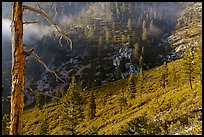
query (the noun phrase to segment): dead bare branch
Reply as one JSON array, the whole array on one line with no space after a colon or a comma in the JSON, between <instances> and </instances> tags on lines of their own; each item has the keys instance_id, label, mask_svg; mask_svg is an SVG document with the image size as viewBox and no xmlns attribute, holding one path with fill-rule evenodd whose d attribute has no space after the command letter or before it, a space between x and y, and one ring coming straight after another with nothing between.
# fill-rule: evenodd
<instances>
[{"instance_id":1,"label":"dead bare branch","mask_svg":"<svg viewBox=\"0 0 204 137\"><path fill-rule=\"evenodd\" d=\"M58 79L64 83L66 82L60 78L56 73L54 70L49 69L49 68L42 60L35 52L36 51L32 51L30 55L32 56L30 57L32 57L38 62L42 65L43 65L46 70L51 73L54 74L55 77L57 82L58 82ZM29 49L30 47L29 46L24 44L25 47Z\"/></svg>"},{"instance_id":2,"label":"dead bare branch","mask_svg":"<svg viewBox=\"0 0 204 137\"><path fill-rule=\"evenodd\" d=\"M43 62L35 52L34 51L31 55L34 59L42 65L43 65L46 70L51 73L55 75L56 79L57 82L57 78L58 79L63 82L65 83L65 81L60 78L56 73L54 70L49 69L47 65Z\"/></svg>"},{"instance_id":3,"label":"dead bare branch","mask_svg":"<svg viewBox=\"0 0 204 137\"><path fill-rule=\"evenodd\" d=\"M63 30L62 28L61 28L53 21L52 20L40 6L37 2L37 5L38 9L28 6L23 5L25 6L23 6L23 10L28 10L34 12L35 12L40 15L44 17L53 27L54 25L54 27L58 32L62 36L66 39L67 43L71 44L70 45L71 50L72 48L72 41L66 34Z\"/></svg>"},{"instance_id":4,"label":"dead bare branch","mask_svg":"<svg viewBox=\"0 0 204 137\"><path fill-rule=\"evenodd\" d=\"M61 35L59 39L59 43L62 47L61 39L62 41L62 36Z\"/></svg>"},{"instance_id":5,"label":"dead bare branch","mask_svg":"<svg viewBox=\"0 0 204 137\"><path fill-rule=\"evenodd\" d=\"M35 94L39 94L49 96L56 99L60 99L60 98L48 93L45 93L41 91L37 90L33 91L33 89L29 86L26 87L29 89L35 96Z\"/></svg>"},{"instance_id":6,"label":"dead bare branch","mask_svg":"<svg viewBox=\"0 0 204 137\"><path fill-rule=\"evenodd\" d=\"M40 22L34 21L32 22L24 22L22 23L26 25L29 24L35 24Z\"/></svg>"}]
</instances>

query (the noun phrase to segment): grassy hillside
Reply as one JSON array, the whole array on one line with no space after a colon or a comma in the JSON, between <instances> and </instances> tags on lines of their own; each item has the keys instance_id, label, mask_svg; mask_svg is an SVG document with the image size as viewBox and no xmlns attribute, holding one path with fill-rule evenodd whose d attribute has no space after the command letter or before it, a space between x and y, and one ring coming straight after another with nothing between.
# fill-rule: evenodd
<instances>
[{"instance_id":1,"label":"grassy hillside","mask_svg":"<svg viewBox=\"0 0 204 137\"><path fill-rule=\"evenodd\" d=\"M164 71L164 67L162 66L154 68L144 71L143 89L139 91L140 85L138 81L139 74L133 75L133 78L136 82L133 87L137 89L135 94L135 98L131 99L129 98L128 85L128 78L109 83L99 87L92 88L96 98L96 117L90 120L87 117L86 111L88 106L89 95L90 91L83 92L81 95L84 100L83 106L84 112L84 118L82 122L77 125L78 134L98 134L102 135L117 134L134 134L138 135L149 134L202 134L202 123L198 119L202 114L199 112L193 112L194 110L198 110L202 105L202 85L201 78L202 74L201 70L202 66L202 33L201 10L202 3L191 3L193 6L184 10L181 16L180 21L181 24L177 26L177 28L169 38L169 44L173 47L177 47L175 50L183 52L189 47L196 47L195 52L195 60L190 63L193 64L192 68L194 68L193 73L192 89L190 88L188 76L184 64L184 58L171 62L167 64L168 71L167 84L165 88L162 87L162 74ZM62 129L63 125L62 112L61 113L62 105L62 98L59 102L53 101L48 104L44 105L42 109L36 108L28 110L24 112L24 119L23 126L24 134L39 134L45 117L47 117L48 129L48 133L52 135L57 134L65 134ZM120 108L121 104L120 100L123 95L126 101L123 105L122 112ZM191 15L190 13L197 13Z\"/></svg>"},{"instance_id":2,"label":"grassy hillside","mask_svg":"<svg viewBox=\"0 0 204 137\"><path fill-rule=\"evenodd\" d=\"M134 120L140 116L144 116L147 120L148 124L153 123L159 127L158 133L151 133L154 134L173 134L177 133L182 134L202 134L202 123L198 122L197 117L193 118L192 117L190 112L199 108L202 106L202 92L201 88L200 80L196 72L193 82L193 89L191 90L184 71L184 66L182 65L183 59L181 59L168 63L168 71L169 75L168 80L168 86L163 89L160 85L160 81L162 66L150 70L144 71L145 80L144 83L144 87L142 91L136 93L136 98L132 99L127 98L127 106L123 107L122 113L119 112L119 108L118 99L124 91L126 97L127 93L126 89L128 79L124 79L114 82L105 85L100 87L93 88L96 98L96 117L89 121L86 117L78 126L77 131L81 134L124 134L128 129L128 123ZM37 108L29 110L24 113L24 134L38 134L42 124L45 114L47 115L49 127L48 126L49 134L63 134L60 123L61 119L60 117L61 113L60 112L61 104L54 101L44 106L41 110ZM87 104L87 100L89 92L87 91L82 95L85 100L84 105L84 110L86 110ZM173 71L176 72L177 79L177 83L174 81L172 81L172 77ZM193 129L185 132L188 127L193 126ZM149 132L147 132L150 129L144 129L144 134ZM137 75L132 76L137 79L138 75ZM143 123L145 121L143 118Z\"/></svg>"}]
</instances>

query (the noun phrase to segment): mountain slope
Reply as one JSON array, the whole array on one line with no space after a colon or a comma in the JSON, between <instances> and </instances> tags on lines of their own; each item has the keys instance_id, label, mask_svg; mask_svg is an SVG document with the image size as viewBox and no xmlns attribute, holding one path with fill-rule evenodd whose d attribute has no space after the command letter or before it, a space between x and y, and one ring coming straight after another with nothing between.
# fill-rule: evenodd
<instances>
[{"instance_id":1,"label":"mountain slope","mask_svg":"<svg viewBox=\"0 0 204 137\"><path fill-rule=\"evenodd\" d=\"M113 82L87 90L81 94L84 100L83 108L86 110L88 104L89 90L93 91L96 97L96 116L93 120L88 120L85 112L85 118L77 127L78 134L159 134L202 134L202 121L198 120L202 114L194 111L202 107L202 87L201 78L202 74L201 70L202 66L202 32L200 11L201 3L183 3L184 9L180 12L182 13L179 19L180 25L178 24L176 30L172 32L168 38L170 46L174 49L172 55L178 56L179 59L172 61L167 64L168 72L168 79L167 77L168 84L166 88L162 88L161 83L162 78L163 66L156 67L145 71L144 72L145 79L143 83L144 87L142 91L139 90L139 84L138 82L133 86L137 88L136 98L132 99L129 98L127 87L129 79L127 78ZM44 105L42 109L35 108L25 111L24 116L24 134L39 134L45 114L47 114L49 126L48 127L49 134L63 134L60 122L62 120L61 115L61 103L58 103L58 105L55 100L45 105ZM195 54L193 78L193 89L190 89L188 78L186 73L183 56L187 48L192 46L192 47L196 47ZM119 99L124 95L127 99L127 105L124 106L121 114ZM140 74L137 74L132 76L136 81ZM182 21L185 21L188 17L188 21L183 25ZM195 13L193 17L188 13Z\"/></svg>"},{"instance_id":2,"label":"mountain slope","mask_svg":"<svg viewBox=\"0 0 204 137\"><path fill-rule=\"evenodd\" d=\"M82 123L80 123L77 130L82 134L88 134L90 130L94 127L98 127L98 134L122 134L123 128L128 122L141 115L147 115L149 121L153 121L160 117L159 121L164 124L170 124L172 128L171 131L166 130L159 134L164 134L168 131L169 134L173 134L176 132L188 134L184 132L185 128L193 124L192 120L188 118L190 114L190 111L196 110L202 106L202 96L201 85L198 78L196 76L193 82L193 90L190 90L189 85L186 79L183 70L182 59L169 63L168 66L169 74L173 74L173 67L175 67L175 72L178 77L178 81L177 85L172 85L171 78L169 76L169 83L168 87L164 89L159 87L160 83L159 79L160 77L160 72L162 71L162 67L158 67L144 72L144 74L147 78L144 84L145 86L144 90L140 93L136 93L136 98L131 100L128 99L127 103L128 105L126 109L124 109L122 113L119 113L118 104L118 98L122 95L121 91L125 91L126 87L127 79L122 80L110 83L101 87L99 87L93 90L96 96L96 100L97 107L96 112L96 116L93 120L89 120L85 119ZM44 106L42 110L36 109L28 110L24 115L24 134L39 134L38 131L40 129L41 121L43 118L44 114L48 114L49 132L51 134L62 134L61 128L58 122L60 121L60 103L58 106L55 101ZM179 126L178 121L184 119L187 123L183 127L181 123ZM201 124L197 121L196 124L197 128L200 129ZM85 92L83 96L86 99L88 96L88 92ZM202 132L198 129L197 133L199 134ZM85 101L84 108L87 106ZM179 129L179 132L174 130ZM160 126L164 128L166 126ZM134 76L136 79L137 75Z\"/></svg>"},{"instance_id":3,"label":"mountain slope","mask_svg":"<svg viewBox=\"0 0 204 137\"><path fill-rule=\"evenodd\" d=\"M54 77L38 65L33 60L29 60L27 71L27 85L31 86L34 90L37 89L44 93L56 94L56 87L60 89L60 93L64 93L69 85L72 74L76 74L77 81L81 81L85 90L81 94L84 101L83 106L85 112L83 121L77 125L77 131L81 134L140 134L202 134L202 120L200 121L201 112L197 112L202 106L202 32L202 24L201 19L202 11L202 3L179 3L183 6L178 22L177 27L173 30L177 19L176 12L170 17L172 9L167 7L176 6L177 11L179 7L177 3L161 4L150 3L146 4L137 2L134 6L129 3L125 3L125 12L122 12L124 3L114 4L116 3L92 3L83 10L79 16L74 16L71 24L75 23L66 29L72 32L73 40L76 45L72 51L68 51L65 47L58 47L58 36L47 36L37 42L35 51L41 56L51 69L55 69L58 75L67 81L64 83L57 83ZM143 88L140 92L139 74L134 74L133 78L135 82L132 87L136 89L135 98L130 99L128 90L129 78L125 78L114 82L115 78L114 58L119 58L122 49L127 50L134 45L133 41L129 42L123 43L122 36L133 36L132 29L131 32L127 26L129 18L133 21L133 29L137 30L136 36L139 41L142 35L142 23L147 24L147 30L150 34L147 40L144 61L144 75ZM35 107L37 93L30 95L26 94L23 129L25 134L40 134L44 119L47 118L48 128L49 135L64 134L61 121L63 121L61 112L62 106L62 99L56 101L54 97L49 97L41 109ZM189 47L195 47L195 60L192 62L194 70L192 75L193 83L192 81L193 89L190 89L188 76L185 69L183 56ZM93 91L96 97L96 116L93 120L88 120L86 112L88 105L90 90ZM167 86L163 89L162 82L164 67L159 65L165 60L166 51L165 47L169 46L173 49L166 57L168 71ZM153 17L154 29L159 29L162 33L158 36L150 31L151 21ZM98 38L102 37L103 49L99 59L98 52ZM111 44L107 45L105 36L107 32L114 34ZM126 67L126 64L133 62L125 60L122 64ZM91 39L86 31L93 31ZM127 100L121 104L122 96ZM117 16L117 5L120 12ZM115 21L113 28L111 20ZM8 77L4 72L2 77ZM140 42L143 47L145 42ZM94 84L93 89L89 84ZM136 13L133 17L131 12ZM140 18L140 28L138 24ZM161 41L163 46L159 46ZM79 20L82 15L83 19ZM91 12L94 12L93 17ZM124 14L129 15L124 17ZM110 15L107 14L111 11Z\"/></svg>"},{"instance_id":4,"label":"mountain slope","mask_svg":"<svg viewBox=\"0 0 204 137\"><path fill-rule=\"evenodd\" d=\"M180 12L180 18L178 19L177 28L175 31L171 32L171 34L168 38L167 40L172 48L174 49L173 54L179 58L183 56L183 54L189 46L194 45L192 46L198 47L198 40L199 42L202 38L202 3L198 2L190 2L188 3L181 3L185 9Z\"/></svg>"},{"instance_id":5,"label":"mountain slope","mask_svg":"<svg viewBox=\"0 0 204 137\"><path fill-rule=\"evenodd\" d=\"M51 69L55 70L66 83L58 83L60 89L68 86L71 74L76 74L77 80L83 81L83 87L86 88L88 79L97 86L116 79L116 67L112 64L116 59L120 57L120 66L123 78L129 73L129 66L134 65L137 70L138 68L138 64L124 57L127 53L125 47L121 52L121 47L128 44L127 42L130 37L130 41L128 45L128 50L131 51L136 41L139 42L141 47L145 45L141 42L142 30L142 26L146 26L147 30L148 42L144 49L144 69L152 68L161 64L162 60L160 55L163 55L163 47L156 47L160 41L160 37L165 33L171 30L175 25L177 17L177 13L180 6L176 3L149 3L141 2L137 3L121 2L109 2L79 3L55 3L50 11L46 7L51 6L53 3L40 3L50 13L48 13L57 23L61 24L70 36L74 44L72 51L67 51L69 48L65 40L62 40L63 47L59 46L59 36L51 33L45 36L37 41L32 38L32 43L28 42L27 44L34 48L36 52L48 66ZM57 84L53 75L49 73L38 63L35 60L28 58L26 73L26 85L30 86L34 91L38 90L44 93L54 93ZM6 48L11 47L10 44L3 44L3 53L9 53L7 54L3 54L2 67L3 78L2 79L5 90L4 95L6 99L10 94L10 90L9 86L11 82L10 67L11 65L7 66L8 59L10 62L11 49ZM41 20L42 18L33 14L28 14L25 11L24 20ZM33 101L34 94L26 94L30 91L26 86L25 88L26 104ZM7 9L11 8L11 3L3 3L3 17L5 18L8 13ZM99 58L98 41L99 37L102 37L101 61ZM132 23L132 30L128 30L128 20L130 19ZM36 3L23 3L32 6L36 6ZM57 18L54 19L55 14L53 12L57 9ZM107 44L107 39L109 39L109 44ZM129 58L132 55L128 53ZM150 21L154 25L150 25ZM153 26L151 30L149 26ZM126 44L122 40L123 38Z\"/></svg>"}]
</instances>

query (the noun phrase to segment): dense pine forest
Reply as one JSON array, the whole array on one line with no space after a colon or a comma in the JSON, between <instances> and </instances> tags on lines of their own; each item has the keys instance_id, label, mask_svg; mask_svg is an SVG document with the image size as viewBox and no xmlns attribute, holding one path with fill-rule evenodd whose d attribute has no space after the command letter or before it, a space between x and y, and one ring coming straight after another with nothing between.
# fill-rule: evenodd
<instances>
[{"instance_id":1,"label":"dense pine forest","mask_svg":"<svg viewBox=\"0 0 204 137\"><path fill-rule=\"evenodd\" d=\"M197 2L2 2L2 135L119 135L202 135L202 2Z\"/></svg>"}]
</instances>

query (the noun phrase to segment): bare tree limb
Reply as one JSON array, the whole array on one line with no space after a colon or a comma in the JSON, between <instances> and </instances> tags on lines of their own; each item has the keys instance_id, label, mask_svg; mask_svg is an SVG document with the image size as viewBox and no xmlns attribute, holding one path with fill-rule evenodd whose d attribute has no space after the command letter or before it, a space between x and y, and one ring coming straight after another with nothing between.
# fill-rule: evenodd
<instances>
[{"instance_id":1,"label":"bare tree limb","mask_svg":"<svg viewBox=\"0 0 204 137\"><path fill-rule=\"evenodd\" d=\"M28 86L26 87L34 94L38 93L39 94L49 96L53 98L60 99L60 98L48 93L45 93L41 91L37 90L33 91L34 90L30 87Z\"/></svg>"},{"instance_id":2,"label":"bare tree limb","mask_svg":"<svg viewBox=\"0 0 204 137\"><path fill-rule=\"evenodd\" d=\"M41 91L37 90L33 91L33 89L29 86L26 87L34 94L35 97L37 93L38 94L39 94L51 97L56 99L60 99L60 98L48 93L45 93Z\"/></svg>"},{"instance_id":3,"label":"bare tree limb","mask_svg":"<svg viewBox=\"0 0 204 137\"><path fill-rule=\"evenodd\" d=\"M40 3L36 2L38 10L39 9L40 10L41 9L39 4Z\"/></svg>"},{"instance_id":4,"label":"bare tree limb","mask_svg":"<svg viewBox=\"0 0 204 137\"><path fill-rule=\"evenodd\" d=\"M40 92L38 93L44 95L49 96L56 99L61 99L58 97L54 96L54 95L42 92Z\"/></svg>"},{"instance_id":5,"label":"bare tree limb","mask_svg":"<svg viewBox=\"0 0 204 137\"><path fill-rule=\"evenodd\" d=\"M27 86L27 87L31 92L35 94L35 93L30 86Z\"/></svg>"},{"instance_id":6,"label":"bare tree limb","mask_svg":"<svg viewBox=\"0 0 204 137\"><path fill-rule=\"evenodd\" d=\"M39 14L44 17L45 17L45 18L51 25L55 27L55 28L58 32L62 36L66 39L67 43L69 43L72 50L72 41L65 33L62 28L61 28L53 21L52 20L44 11L37 2L37 5L38 9L32 8L34 7L26 6L24 4L23 9L23 10L27 10L35 12Z\"/></svg>"},{"instance_id":7,"label":"bare tree limb","mask_svg":"<svg viewBox=\"0 0 204 137\"><path fill-rule=\"evenodd\" d=\"M49 68L42 60L35 52L33 49L31 53L30 52L31 57L32 57L38 62L42 65L43 65L46 70L51 73L54 74L54 75L56 79L57 82L58 80L58 79L64 83L66 82L60 78L56 73L54 70L49 69ZM29 46L24 44L24 46L27 48L31 48Z\"/></svg>"},{"instance_id":8,"label":"bare tree limb","mask_svg":"<svg viewBox=\"0 0 204 137\"><path fill-rule=\"evenodd\" d=\"M26 25L29 24L35 24L40 22L34 21L36 22L32 21L34 22L24 22L22 23Z\"/></svg>"},{"instance_id":9,"label":"bare tree limb","mask_svg":"<svg viewBox=\"0 0 204 137\"><path fill-rule=\"evenodd\" d=\"M31 56L38 62L42 65L43 65L46 70L51 73L55 75L56 79L57 82L57 78L58 79L63 82L65 83L65 81L60 78L56 73L55 71L48 68L48 67L40 58L35 52L32 52Z\"/></svg>"},{"instance_id":10,"label":"bare tree limb","mask_svg":"<svg viewBox=\"0 0 204 137\"><path fill-rule=\"evenodd\" d=\"M59 39L59 43L62 47L61 39L62 41L62 36L61 35Z\"/></svg>"}]
</instances>

